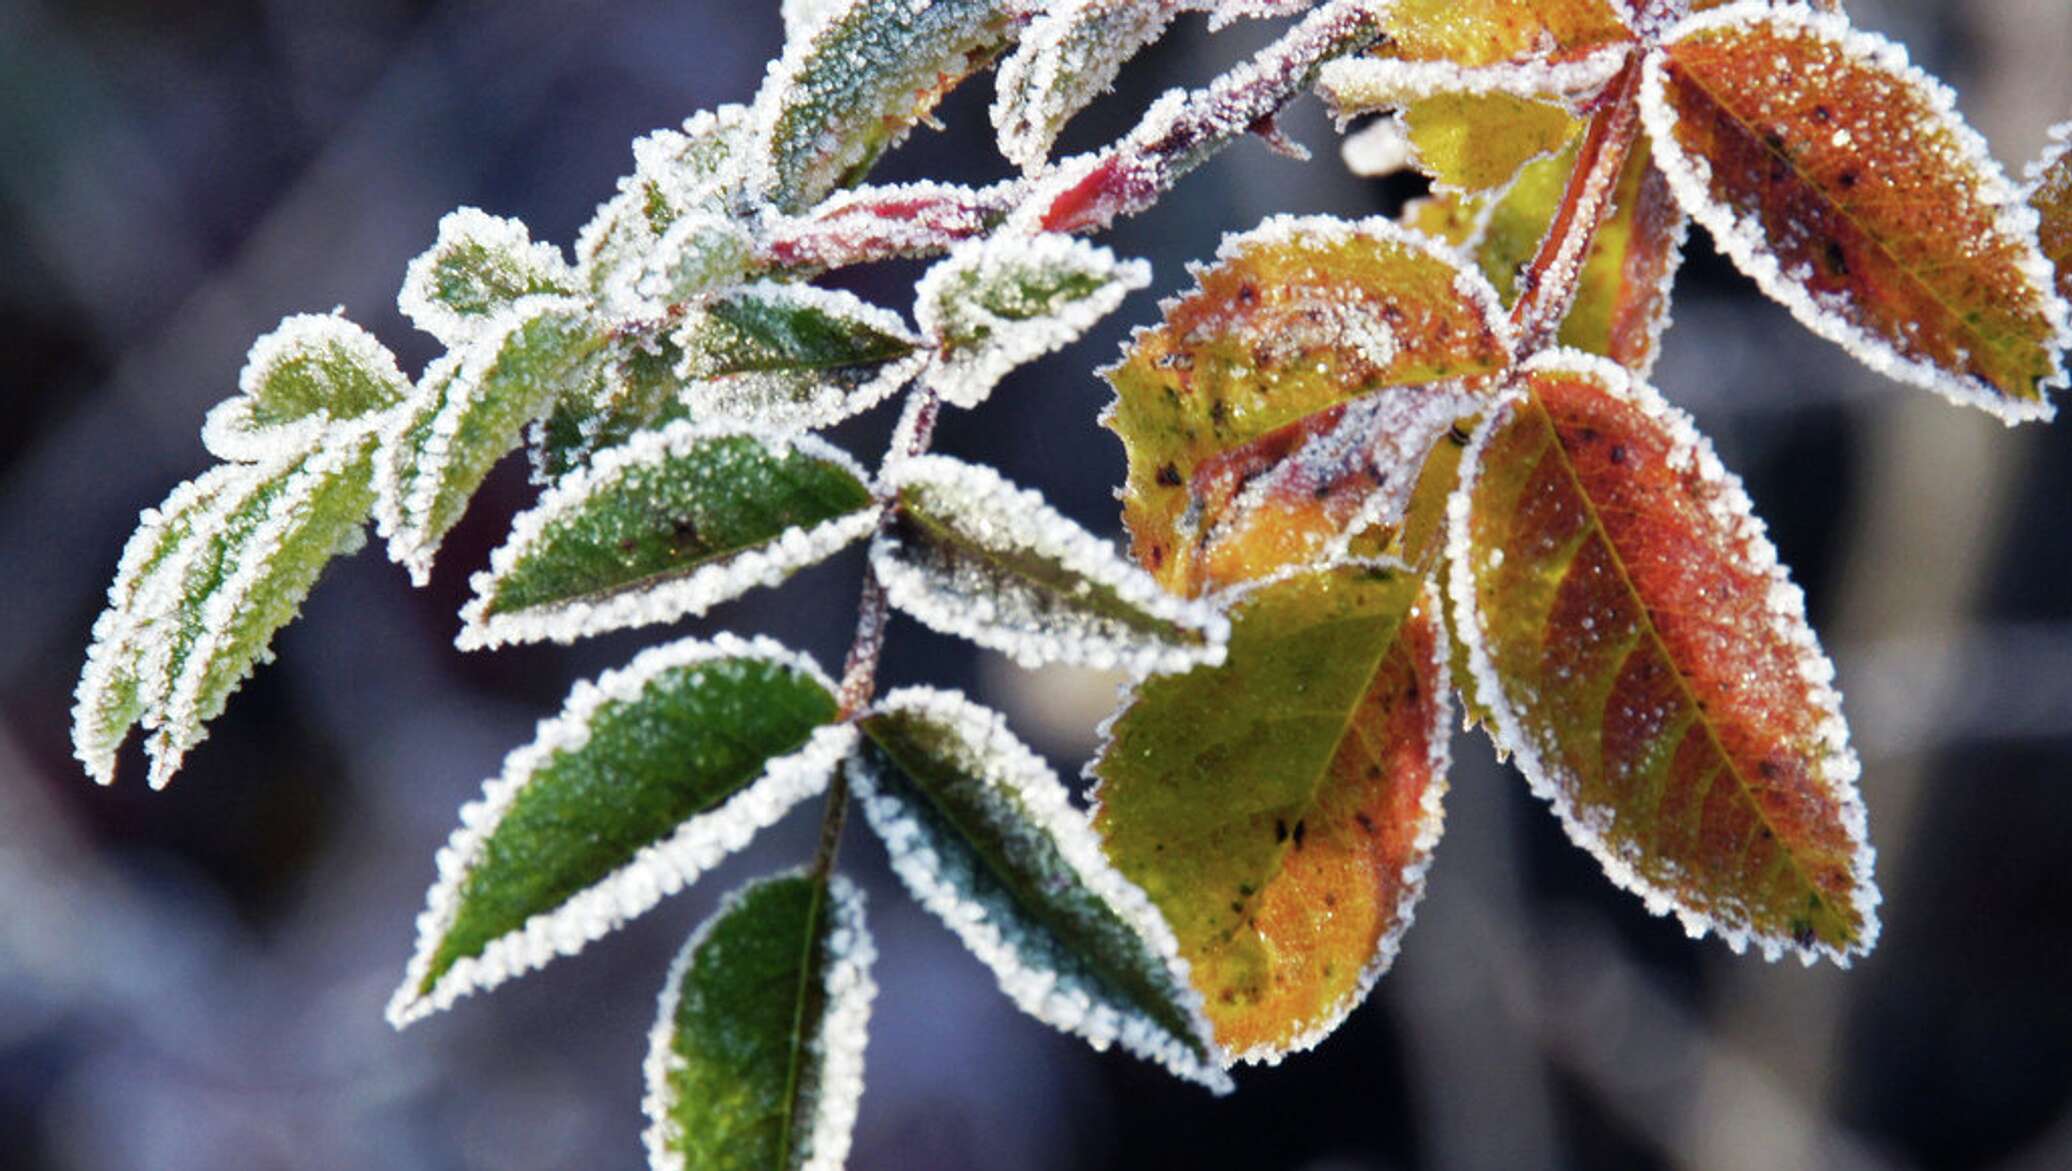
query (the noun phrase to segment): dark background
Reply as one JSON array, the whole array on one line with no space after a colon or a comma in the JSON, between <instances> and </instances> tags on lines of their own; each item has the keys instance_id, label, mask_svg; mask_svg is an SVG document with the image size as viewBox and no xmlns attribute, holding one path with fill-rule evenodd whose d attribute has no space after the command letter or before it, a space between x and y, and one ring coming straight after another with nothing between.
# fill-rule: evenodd
<instances>
[{"instance_id":1,"label":"dark background","mask_svg":"<svg viewBox=\"0 0 2072 1171\"><path fill-rule=\"evenodd\" d=\"M0 1166L84 1170L637 1168L641 1057L666 959L723 890L810 852L812 815L801 812L719 873L588 952L398 1035L380 1019L455 811L578 679L684 630L762 630L838 664L860 563L853 554L680 630L465 657L448 646L466 582L529 492L514 467L500 471L420 592L372 548L336 568L169 792L146 793L134 749L116 788L96 790L68 757L67 709L90 626L135 514L208 463L196 436L205 408L232 391L245 346L286 313L344 307L418 365L430 351L392 309L402 271L452 205L475 203L565 244L630 164L629 139L717 102L747 100L781 36L774 4L488 0L0 1L0 815ZM1367 1005L1316 1053L1240 1075L1237 1096L1217 1101L1121 1055L1098 1055L1018 1015L951 938L889 883L878 847L854 826L844 863L870 887L881 982L856 1169L1783 1167L2072 1167L2072 778L2072 443L2064 426L2018 430L1877 379L1760 301L1696 232L1658 384L1693 412L1747 481L1839 664L1860 749L1886 907L1882 946L1852 971L1768 964L1683 935L1607 883L1478 736L1458 740L1447 836L1404 955ZM1410 188L1349 178L1314 102L1290 122L1320 157L1304 167L1244 143L1109 241L1155 263L1156 281L1084 345L1021 374L982 411L946 421L943 449L993 462L1098 531L1114 532L1120 446L1092 421L1108 393L1089 373L1219 239L1276 211L1385 212ZM1961 89L1964 108L2017 170L2072 107L2072 13L2061 0L1851 4ZM970 688L1075 776L1113 683L1076 673L1027 674L899 622L885 678ZM1119 132L1162 86L1197 82L1268 34L1255 27L1210 37L1195 17L1067 135L1075 149ZM996 177L978 81L883 169L886 176ZM901 309L916 269L892 268L856 286ZM873 457L888 421L872 417L837 437Z\"/></svg>"}]
</instances>

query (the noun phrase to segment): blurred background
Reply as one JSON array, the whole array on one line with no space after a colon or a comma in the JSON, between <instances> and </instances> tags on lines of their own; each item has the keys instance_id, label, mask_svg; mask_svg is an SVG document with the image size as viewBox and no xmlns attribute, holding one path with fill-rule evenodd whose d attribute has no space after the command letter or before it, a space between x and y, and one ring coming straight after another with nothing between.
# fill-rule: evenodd
<instances>
[{"instance_id":1,"label":"blurred background","mask_svg":"<svg viewBox=\"0 0 2072 1171\"><path fill-rule=\"evenodd\" d=\"M811 853L812 815L803 811L715 875L602 945L398 1035L381 1020L454 813L576 680L621 662L650 640L719 627L767 632L838 665L861 561L852 554L679 630L465 657L449 647L466 582L531 493L515 465L499 472L419 592L373 548L336 566L169 792L148 794L134 748L114 789L95 789L68 756L68 704L92 621L136 513L209 463L196 436L205 408L231 392L247 344L286 313L343 307L417 365L432 351L392 307L404 266L458 203L527 219L537 237L566 243L630 164L631 137L751 92L782 37L775 3L531 0L0 0L0 1044L0 1167L102 1171L517 1171L641 1167L640 1061L666 961L723 890ZM843 863L868 886L883 958L855 1169L1918 1168L2072 1168L2072 522L2072 430L1999 424L1871 376L1766 304L1694 233L1658 385L1693 413L1744 477L1838 662L1860 750L1885 902L1882 946L1852 971L1767 964L1684 934L1611 887L1479 735L1458 738L1447 833L1402 957L1366 1006L1316 1053L1240 1075L1237 1096L1217 1101L1124 1056L1095 1054L1015 1013L980 966L896 889L877 846L854 824ZM1090 372L1227 231L1279 212L1391 211L1416 185L1350 178L1314 101L1288 123L1319 155L1304 166L1243 143L1110 241L1155 263L1156 281L1081 347L1025 371L980 412L947 420L942 449L995 464L1098 532L1115 532L1121 447L1092 421L1108 392ZM2072 6L2061 0L1859 0L1850 9L1952 83L2004 162L2017 172L2072 109ZM962 686L997 707L1074 777L1114 681L1066 672L1029 674L898 621L885 680ZM1255 26L1210 37L1193 17L1066 136L1073 149L1113 137L1165 86L1199 82L1271 34ZM883 167L884 177L998 178L980 80ZM890 265L850 284L902 309L917 268ZM873 416L837 436L873 457L890 421Z\"/></svg>"}]
</instances>

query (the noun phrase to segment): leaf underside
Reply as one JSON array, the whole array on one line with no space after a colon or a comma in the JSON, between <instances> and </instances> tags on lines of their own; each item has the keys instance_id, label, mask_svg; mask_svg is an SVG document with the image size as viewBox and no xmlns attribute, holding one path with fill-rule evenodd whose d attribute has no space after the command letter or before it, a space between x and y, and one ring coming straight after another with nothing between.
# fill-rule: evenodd
<instances>
[{"instance_id":1,"label":"leaf underside","mask_svg":"<svg viewBox=\"0 0 2072 1171\"><path fill-rule=\"evenodd\" d=\"M1396 570L1353 567L1305 573L1261 586L1235 610L1229 657L1222 666L1144 682L1129 699L1092 771L1099 779L1095 822L1110 858L1158 904L1178 937L1223 1049L1235 1060L1268 1060L1315 1043L1356 1006L1386 964L1422 890L1424 864L1439 832L1449 705L1435 622L1417 575Z\"/></svg>"},{"instance_id":2,"label":"leaf underside","mask_svg":"<svg viewBox=\"0 0 2072 1171\"><path fill-rule=\"evenodd\" d=\"M1799 592L1789 584L1740 489L1683 417L1614 369L1579 356L1539 366L1524 380L1529 393L1495 418L1471 458L1453 507L1452 594L1480 699L1495 711L1499 740L1618 883L1641 892L1658 913L1674 909L1693 932L1713 929L1738 948L1751 940L1772 957L1787 948L1842 960L1868 949L1877 930L1856 770L1827 662L1804 622Z\"/></svg>"}]
</instances>

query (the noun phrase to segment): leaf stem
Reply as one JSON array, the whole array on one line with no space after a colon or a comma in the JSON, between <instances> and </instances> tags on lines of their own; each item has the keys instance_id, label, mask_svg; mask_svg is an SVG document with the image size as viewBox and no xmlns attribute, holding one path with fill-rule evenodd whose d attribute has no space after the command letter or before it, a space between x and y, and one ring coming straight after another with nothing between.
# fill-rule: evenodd
<instances>
[{"instance_id":1,"label":"leaf stem","mask_svg":"<svg viewBox=\"0 0 2072 1171\"><path fill-rule=\"evenodd\" d=\"M886 591L874 568L867 563L859 598L857 627L846 658L840 688L839 720L854 721L866 711L875 695L877 673L890 611ZM933 390L920 383L910 389L887 451L886 464L924 454L931 446L941 403ZM823 882L832 871L846 821L849 793L846 774L839 768L831 780L823 810L821 831L812 871L815 880ZM880 531L892 525L897 507L881 467L877 496L883 509Z\"/></svg>"}]
</instances>

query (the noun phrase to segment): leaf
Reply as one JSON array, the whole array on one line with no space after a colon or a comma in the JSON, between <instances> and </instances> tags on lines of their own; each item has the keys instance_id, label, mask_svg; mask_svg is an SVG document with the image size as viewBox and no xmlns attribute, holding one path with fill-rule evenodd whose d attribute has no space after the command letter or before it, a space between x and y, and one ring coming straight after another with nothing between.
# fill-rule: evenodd
<instances>
[{"instance_id":1,"label":"leaf","mask_svg":"<svg viewBox=\"0 0 2072 1171\"><path fill-rule=\"evenodd\" d=\"M1143 682L1109 726L1109 740L1089 771L1099 779L1094 822L1110 859L1157 904L1176 933L1221 1045L1231 1060L1268 1061L1319 1042L1359 1003L1391 960L1423 888L1424 872L1441 827L1449 728L1443 638L1417 574L1366 565L1302 573L1260 585L1237 605L1228 660L1221 666Z\"/></svg>"},{"instance_id":2,"label":"leaf","mask_svg":"<svg viewBox=\"0 0 2072 1171\"><path fill-rule=\"evenodd\" d=\"M242 498L266 477L269 469L241 464L220 465L177 487L159 507L144 511L123 552L106 608L96 620L86 664L74 695L73 740L75 754L96 782L105 785L114 781L118 752L128 733L150 709L163 702L166 681L145 671L146 660L173 635L188 565L204 546L223 499Z\"/></svg>"},{"instance_id":3,"label":"leaf","mask_svg":"<svg viewBox=\"0 0 2072 1171\"><path fill-rule=\"evenodd\" d=\"M1459 419L1485 409L1489 397L1476 385L1447 382L1383 389L1302 419L1199 464L1188 486L1191 541L1172 548L1165 581L1189 597L1264 578L1288 567L1321 565L1347 557L1356 539L1400 523L1430 451Z\"/></svg>"},{"instance_id":4,"label":"leaf","mask_svg":"<svg viewBox=\"0 0 2072 1171\"><path fill-rule=\"evenodd\" d=\"M522 299L499 316L469 347L428 368L411 402L386 425L377 473L379 531L388 541L391 558L408 569L417 585L426 584L439 543L457 521L494 464L520 443L526 423L545 414L563 389L585 382L587 370L606 340L605 329L581 299L545 296Z\"/></svg>"},{"instance_id":5,"label":"leaf","mask_svg":"<svg viewBox=\"0 0 2072 1171\"><path fill-rule=\"evenodd\" d=\"M1554 154L1576 136L1584 123L1557 105L1500 94L1481 96L1441 96L1420 101L1406 108L1402 115L1419 169L1432 177L1439 188L1479 191L1505 187L1528 162Z\"/></svg>"},{"instance_id":6,"label":"leaf","mask_svg":"<svg viewBox=\"0 0 2072 1171\"><path fill-rule=\"evenodd\" d=\"M938 361L927 373L927 383L948 403L965 408L977 407L1012 369L1072 343L1094 323L1114 310L1130 291L1147 286L1151 272L1145 262L1120 260L1109 250L1066 235L1048 233L1025 237L1003 235L963 243L927 272L916 289L916 317L921 328L941 350Z\"/></svg>"},{"instance_id":7,"label":"leaf","mask_svg":"<svg viewBox=\"0 0 2072 1171\"><path fill-rule=\"evenodd\" d=\"M150 786L163 789L190 750L206 739L205 724L222 713L229 696L261 661L269 660L272 635L294 618L325 565L335 556L359 548L372 497L370 482L375 440L370 431L332 436L319 451L255 469L251 477L230 481L204 511L191 514L190 529L179 541L187 549L167 555L143 619L154 623L139 675L147 680L143 721L152 732Z\"/></svg>"},{"instance_id":8,"label":"leaf","mask_svg":"<svg viewBox=\"0 0 2072 1171\"><path fill-rule=\"evenodd\" d=\"M853 3L814 27L806 37L787 43L783 56L772 65L756 105L758 157L752 187L781 211L797 213L838 189L861 180L879 155L901 140L915 122L926 118L939 99L966 77L984 67L1009 41L1014 18L1012 7L995 0L934 0L926 5Z\"/></svg>"},{"instance_id":9,"label":"leaf","mask_svg":"<svg viewBox=\"0 0 2072 1171\"><path fill-rule=\"evenodd\" d=\"M639 290L664 237L677 222L687 216L723 217L742 185L750 112L740 105L727 105L694 115L678 130L659 130L633 143L636 171L620 182L618 195L604 204L580 233L575 250L579 285L600 297L608 311L621 315L637 312L647 297ZM722 233L712 239L724 245L728 238Z\"/></svg>"},{"instance_id":10,"label":"leaf","mask_svg":"<svg viewBox=\"0 0 2072 1171\"><path fill-rule=\"evenodd\" d=\"M754 242L745 229L728 216L699 210L688 210L679 215L654 243L630 288L607 289L605 299L616 311L628 316L662 316L669 308L739 283L755 270L757 263Z\"/></svg>"},{"instance_id":11,"label":"leaf","mask_svg":"<svg viewBox=\"0 0 2072 1171\"><path fill-rule=\"evenodd\" d=\"M2055 288L2062 299L2072 300L2072 120L2051 128L2050 145L2040 159L2032 165L2027 175L2026 201L2039 215L2039 239L2043 252L2055 269Z\"/></svg>"},{"instance_id":12,"label":"leaf","mask_svg":"<svg viewBox=\"0 0 2072 1171\"><path fill-rule=\"evenodd\" d=\"M1740 267L1805 325L1885 375L1988 410L2009 423L2053 414L2046 391L2066 383L2057 354L2071 336L2030 216L1978 136L1954 111L1954 94L1908 63L1904 49L1830 14L1744 3L1701 14L1678 25L1647 64L1640 102L1657 160L1678 200Z\"/></svg>"},{"instance_id":13,"label":"leaf","mask_svg":"<svg viewBox=\"0 0 2072 1171\"><path fill-rule=\"evenodd\" d=\"M1228 626L1212 607L1171 596L1102 541L1051 509L1037 493L1018 489L988 468L930 454L899 461L887 471L888 488L898 497L898 513L872 546L872 565L891 603L931 628L998 650L1027 667L1059 662L1140 672L1175 671L1220 659Z\"/></svg>"},{"instance_id":14,"label":"leaf","mask_svg":"<svg viewBox=\"0 0 2072 1171\"><path fill-rule=\"evenodd\" d=\"M464 650L543 640L566 642L608 631L693 616L758 586L771 585L874 531L880 514L862 472L846 454L810 436L775 441L729 427L680 421L614 448L546 492L535 507L514 520L509 540L492 555L490 569L475 576L458 643Z\"/></svg>"},{"instance_id":15,"label":"leaf","mask_svg":"<svg viewBox=\"0 0 2072 1171\"><path fill-rule=\"evenodd\" d=\"M1111 87L1122 66L1144 48L1160 38L1180 10L1198 6L1181 0L1067 0L1041 9L1020 36L1018 45L999 67L991 116L1003 155L1030 174L1045 164L1059 131L1071 117Z\"/></svg>"},{"instance_id":16,"label":"leaf","mask_svg":"<svg viewBox=\"0 0 2072 1171\"><path fill-rule=\"evenodd\" d=\"M529 436L534 482L546 486L589 464L598 453L618 447L643 431L653 430L690 415L683 400L684 384L675 370L683 357L665 329L621 329L606 343L591 366L588 386L562 394Z\"/></svg>"},{"instance_id":17,"label":"leaf","mask_svg":"<svg viewBox=\"0 0 2072 1171\"><path fill-rule=\"evenodd\" d=\"M534 741L507 757L500 775L485 783L482 798L461 810L461 824L438 856L439 877L418 920L418 942L404 982L389 1004L388 1018L397 1028L584 947L689 884L799 802L822 791L833 769L855 744L854 727L838 723L833 686L812 662L763 639L746 642L724 634L709 642L686 640L647 650L626 667L574 688L560 716L541 723Z\"/></svg>"},{"instance_id":18,"label":"leaf","mask_svg":"<svg viewBox=\"0 0 2072 1171\"><path fill-rule=\"evenodd\" d=\"M474 207L461 207L442 218L434 246L411 262L397 304L413 323L449 347L460 347L520 298L538 294L572 294L577 287L575 274L555 245L533 242L523 221L492 216Z\"/></svg>"},{"instance_id":19,"label":"leaf","mask_svg":"<svg viewBox=\"0 0 2072 1171\"><path fill-rule=\"evenodd\" d=\"M1578 841L1598 857L1615 883L1642 895L1655 913L1674 911L1693 936L1715 930L1738 952L1752 941L1771 959L1788 950L1843 962L1870 949L1877 935L1870 851L1832 668L1804 620L1801 594L1778 563L1743 491L1685 417L1611 363L1573 352L1550 351L1526 369L1525 395L1489 418L1466 454L1451 508L1451 596L1479 698L1494 712L1497 737Z\"/></svg>"},{"instance_id":20,"label":"leaf","mask_svg":"<svg viewBox=\"0 0 2072 1171\"><path fill-rule=\"evenodd\" d=\"M1394 0L1387 10L1388 52L1408 60L1446 62L1472 67L1493 65L1554 49L1574 51L1621 43L1633 39L1613 4L1603 0Z\"/></svg>"},{"instance_id":21,"label":"leaf","mask_svg":"<svg viewBox=\"0 0 2072 1171\"><path fill-rule=\"evenodd\" d=\"M995 975L1003 992L1024 1011L1103 1050L1112 1043L1221 1093L1232 1088L1217 1059L1206 1018L1171 930L1143 893L1108 864L1091 829L1054 773L1009 731L1002 717L953 693L909 687L884 698L861 724L868 740L849 770L867 818L891 855L893 866L915 899L944 922Z\"/></svg>"},{"instance_id":22,"label":"leaf","mask_svg":"<svg viewBox=\"0 0 2072 1171\"><path fill-rule=\"evenodd\" d=\"M336 314L291 316L253 345L239 380L240 393L211 410L201 432L205 446L221 459L265 464L312 450L336 425L360 422L395 405L410 392L392 354L366 330Z\"/></svg>"},{"instance_id":23,"label":"leaf","mask_svg":"<svg viewBox=\"0 0 2072 1171\"><path fill-rule=\"evenodd\" d=\"M1576 298L1557 335L1560 344L1609 357L1643 376L1653 367L1669 317L1671 287L1680 265L1688 222L1643 142L1635 145L1613 195L1613 207L1593 239L1577 284ZM1509 189L1485 205L1446 194L1409 213L1411 225L1440 235L1471 254L1508 306L1516 301L1519 275L1533 259L1561 201L1577 153L1573 145L1558 156L1528 165Z\"/></svg>"},{"instance_id":24,"label":"leaf","mask_svg":"<svg viewBox=\"0 0 2072 1171\"><path fill-rule=\"evenodd\" d=\"M732 894L690 938L672 966L660 1000L645 1067L647 1128L644 1137L654 1171L840 1171L848 1152L862 1088L866 1034L876 986L869 974L877 953L865 921L863 894L839 874L822 882L798 872L754 882Z\"/></svg>"},{"instance_id":25,"label":"leaf","mask_svg":"<svg viewBox=\"0 0 2072 1171\"><path fill-rule=\"evenodd\" d=\"M688 383L684 399L692 417L704 420L727 418L777 430L822 429L874 405L909 381L920 369L919 342L898 317L845 292L773 281L740 289L691 309L673 338L683 355L676 373Z\"/></svg>"},{"instance_id":26,"label":"leaf","mask_svg":"<svg viewBox=\"0 0 2072 1171\"><path fill-rule=\"evenodd\" d=\"M1123 514L1136 559L1171 589L1181 589L1173 553L1200 538L1188 515L1190 483L1201 463L1303 418L1381 387L1433 382L1499 371L1511 361L1511 334L1494 291L1448 248L1377 218L1350 224L1321 217L1275 217L1250 233L1225 238L1215 266L1197 272L1198 291L1163 306L1163 324L1135 333L1122 361L1104 372L1118 396L1101 420L1123 440L1128 461Z\"/></svg>"}]
</instances>

